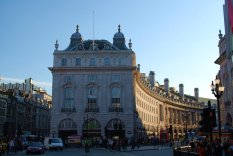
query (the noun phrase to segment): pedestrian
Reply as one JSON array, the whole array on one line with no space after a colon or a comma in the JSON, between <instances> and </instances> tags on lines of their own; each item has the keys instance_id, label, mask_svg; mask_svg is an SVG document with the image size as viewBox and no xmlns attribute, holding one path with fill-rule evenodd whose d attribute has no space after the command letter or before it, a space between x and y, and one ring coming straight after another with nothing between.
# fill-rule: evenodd
<instances>
[{"instance_id":1,"label":"pedestrian","mask_svg":"<svg viewBox=\"0 0 233 156\"><path fill-rule=\"evenodd\" d=\"M85 149L85 154L90 153L89 146L86 140L84 147Z\"/></svg>"}]
</instances>

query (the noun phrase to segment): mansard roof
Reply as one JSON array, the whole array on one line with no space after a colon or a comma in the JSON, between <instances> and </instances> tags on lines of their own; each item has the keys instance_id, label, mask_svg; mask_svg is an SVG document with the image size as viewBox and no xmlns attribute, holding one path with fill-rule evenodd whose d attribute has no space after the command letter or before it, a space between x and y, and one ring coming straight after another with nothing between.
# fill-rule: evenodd
<instances>
[{"instance_id":1,"label":"mansard roof","mask_svg":"<svg viewBox=\"0 0 233 156\"><path fill-rule=\"evenodd\" d=\"M94 49L95 50L118 50L120 49L108 41L103 39L101 40L88 40L82 41L84 42L70 44L64 51L74 51L89 50L93 50L93 42L95 46Z\"/></svg>"},{"instance_id":2,"label":"mansard roof","mask_svg":"<svg viewBox=\"0 0 233 156\"><path fill-rule=\"evenodd\" d=\"M118 32L114 34L113 43L111 43L108 41L103 39L99 40L83 40L81 33L79 31L79 27L77 24L76 31L76 32L71 35L70 42L69 46L64 50L62 51L74 51L93 50L131 50L132 46L131 40L130 38L129 45L129 49L125 44L125 39L124 35L120 30L120 24L118 27ZM56 50L58 50L58 43L56 40L55 49Z\"/></svg>"}]
</instances>

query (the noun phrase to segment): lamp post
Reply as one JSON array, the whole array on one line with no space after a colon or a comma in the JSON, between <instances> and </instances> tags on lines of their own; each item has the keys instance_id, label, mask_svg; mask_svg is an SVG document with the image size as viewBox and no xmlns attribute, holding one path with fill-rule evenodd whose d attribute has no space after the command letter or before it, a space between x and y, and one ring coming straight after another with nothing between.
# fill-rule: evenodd
<instances>
[{"instance_id":1,"label":"lamp post","mask_svg":"<svg viewBox=\"0 0 233 156\"><path fill-rule=\"evenodd\" d=\"M220 81L221 80L217 78L217 77L216 75L215 84L214 84L212 80L211 89L213 95L214 93L214 95L217 99L218 116L218 122L219 136L220 142L221 140L221 123L220 108L220 104L219 100L221 96L222 96L224 91L224 87L221 85Z\"/></svg>"}]
</instances>

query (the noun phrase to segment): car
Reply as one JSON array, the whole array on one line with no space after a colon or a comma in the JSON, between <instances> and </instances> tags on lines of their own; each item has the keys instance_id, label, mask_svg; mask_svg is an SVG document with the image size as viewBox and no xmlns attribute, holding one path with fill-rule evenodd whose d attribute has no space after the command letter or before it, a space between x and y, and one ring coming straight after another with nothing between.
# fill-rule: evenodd
<instances>
[{"instance_id":1,"label":"car","mask_svg":"<svg viewBox=\"0 0 233 156\"><path fill-rule=\"evenodd\" d=\"M43 144L41 143L43 142L30 142L27 148L26 149L26 154L38 154L36 153L40 154L44 154L45 150L45 148Z\"/></svg>"},{"instance_id":2,"label":"car","mask_svg":"<svg viewBox=\"0 0 233 156\"><path fill-rule=\"evenodd\" d=\"M63 142L61 138L45 138L44 141L45 148L51 150L61 150L62 152L63 148Z\"/></svg>"}]
</instances>

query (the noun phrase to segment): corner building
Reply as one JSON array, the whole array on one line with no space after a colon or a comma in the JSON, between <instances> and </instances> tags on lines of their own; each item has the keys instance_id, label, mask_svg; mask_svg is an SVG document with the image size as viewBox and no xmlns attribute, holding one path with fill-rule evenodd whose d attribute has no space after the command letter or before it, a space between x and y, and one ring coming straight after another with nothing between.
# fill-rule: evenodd
<instances>
[{"instance_id":1,"label":"corner building","mask_svg":"<svg viewBox=\"0 0 233 156\"><path fill-rule=\"evenodd\" d=\"M169 88L169 80L166 78L166 85L159 85L155 81L153 70L147 78L140 70L140 65L136 66L136 58L133 50L131 40L128 44L128 48L125 44L125 37L118 25L118 31L113 38L113 44L106 40L83 40L81 36L78 25L76 31L70 38L70 45L64 50L58 50L59 46L57 40L55 46L53 67L49 68L53 76L53 88L52 92L53 104L51 114L50 135L62 137L64 139L71 135L79 135L83 137L105 138L106 137L110 138L114 137L121 138L125 137L129 138L133 137L142 138L146 137L152 134L159 136L163 131L167 132L168 126L173 125L174 136L182 135L184 131L184 123L182 119L182 113L190 113L187 123L186 129L196 129L200 118L202 106L195 97L184 95L181 89L181 94L175 91L174 88ZM198 88L196 93L198 97Z\"/></svg>"}]
</instances>

